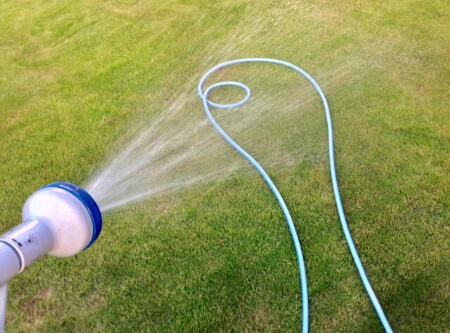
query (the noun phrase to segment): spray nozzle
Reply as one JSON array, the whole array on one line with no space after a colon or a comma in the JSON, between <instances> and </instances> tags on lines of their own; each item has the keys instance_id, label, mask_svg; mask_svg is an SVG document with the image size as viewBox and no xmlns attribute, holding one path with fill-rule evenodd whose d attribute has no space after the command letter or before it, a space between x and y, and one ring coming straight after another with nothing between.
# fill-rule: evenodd
<instances>
[{"instance_id":1,"label":"spray nozzle","mask_svg":"<svg viewBox=\"0 0 450 333\"><path fill-rule=\"evenodd\" d=\"M102 226L102 220L101 213L94 199L83 189L73 184L65 182L56 182L43 187L30 196L23 207L22 216L22 223L4 234L0 236L0 286L7 283L9 279L21 272L33 262L45 254L61 257L66 257L74 255L89 247L99 236Z\"/></svg>"}]
</instances>

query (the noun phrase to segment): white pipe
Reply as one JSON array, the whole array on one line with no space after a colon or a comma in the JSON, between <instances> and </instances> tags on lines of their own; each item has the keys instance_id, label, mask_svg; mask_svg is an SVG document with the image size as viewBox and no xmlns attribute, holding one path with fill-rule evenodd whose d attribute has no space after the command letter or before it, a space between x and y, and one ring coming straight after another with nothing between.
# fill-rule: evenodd
<instances>
[{"instance_id":1,"label":"white pipe","mask_svg":"<svg viewBox=\"0 0 450 333\"><path fill-rule=\"evenodd\" d=\"M5 284L1 286L0 287L0 333L4 333L4 329L6 320L6 312L7 292L8 286L9 285Z\"/></svg>"}]
</instances>

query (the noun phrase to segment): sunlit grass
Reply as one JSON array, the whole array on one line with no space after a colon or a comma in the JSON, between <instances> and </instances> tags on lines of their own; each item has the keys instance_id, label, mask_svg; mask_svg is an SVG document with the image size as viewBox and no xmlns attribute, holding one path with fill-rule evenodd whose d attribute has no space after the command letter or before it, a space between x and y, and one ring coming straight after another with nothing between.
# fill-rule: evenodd
<instances>
[{"instance_id":1,"label":"sunlit grass","mask_svg":"<svg viewBox=\"0 0 450 333\"><path fill-rule=\"evenodd\" d=\"M1 232L20 222L20 211L26 198L41 186L59 179L83 184L119 146L123 146L127 132L162 112L161 108L186 91L186 84L216 63L236 57L260 56L281 58L305 68L322 85L329 100L335 127L338 176L351 230L372 284L396 332L441 332L449 328L449 254L449 102L448 23L450 7L446 2L312 1L285 1L269 4L252 1L80 1L76 2L4 1L0 2L0 204ZM46 258L37 262L10 283L6 332L299 332L301 317L298 275L293 247L281 213L262 179L243 170L229 178L165 194L106 215L102 236L88 251L69 259ZM292 211L305 254L310 292L312 332L379 332L383 331L354 269L335 212L326 155L324 117L314 94L299 95L283 97L289 102L303 102L299 127L309 135L288 135L285 130L296 128L293 117L290 126L260 128L244 133L242 140L262 156ZM261 149L266 145L257 139L278 131L283 151L295 153L287 166L280 167ZM259 89L278 72L249 67L249 76L259 74ZM280 82L281 87L291 89L290 82ZM274 104L274 115L283 110ZM278 117L267 118L277 124Z\"/></svg>"}]
</instances>

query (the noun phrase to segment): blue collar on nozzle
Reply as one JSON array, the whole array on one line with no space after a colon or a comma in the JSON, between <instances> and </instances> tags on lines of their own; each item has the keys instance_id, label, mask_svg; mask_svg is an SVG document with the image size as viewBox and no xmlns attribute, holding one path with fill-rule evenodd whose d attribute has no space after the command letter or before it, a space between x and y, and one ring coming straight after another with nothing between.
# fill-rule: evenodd
<instances>
[{"instance_id":1,"label":"blue collar on nozzle","mask_svg":"<svg viewBox=\"0 0 450 333\"><path fill-rule=\"evenodd\" d=\"M68 192L73 195L81 201L88 211L91 217L93 229L93 234L91 240L84 250L90 247L93 242L97 239L100 234L102 227L102 218L100 210L97 204L90 194L82 188L74 184L67 182L56 182L47 185L41 188L46 188L50 187L62 189Z\"/></svg>"}]
</instances>

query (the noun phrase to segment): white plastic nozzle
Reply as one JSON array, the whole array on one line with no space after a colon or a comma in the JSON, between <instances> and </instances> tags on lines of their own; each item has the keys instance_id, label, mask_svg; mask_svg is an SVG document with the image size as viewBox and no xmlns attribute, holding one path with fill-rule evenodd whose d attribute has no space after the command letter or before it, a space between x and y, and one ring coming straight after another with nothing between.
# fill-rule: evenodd
<instances>
[{"instance_id":1,"label":"white plastic nozzle","mask_svg":"<svg viewBox=\"0 0 450 333\"><path fill-rule=\"evenodd\" d=\"M24 270L28 266L43 255L48 254L59 257L66 257L74 255L89 247L99 236L102 225L101 213L93 198L83 189L70 183L60 182L45 186L36 192L26 201L22 213L22 223L4 234L0 238L0 286L7 283L11 278Z\"/></svg>"}]
</instances>

